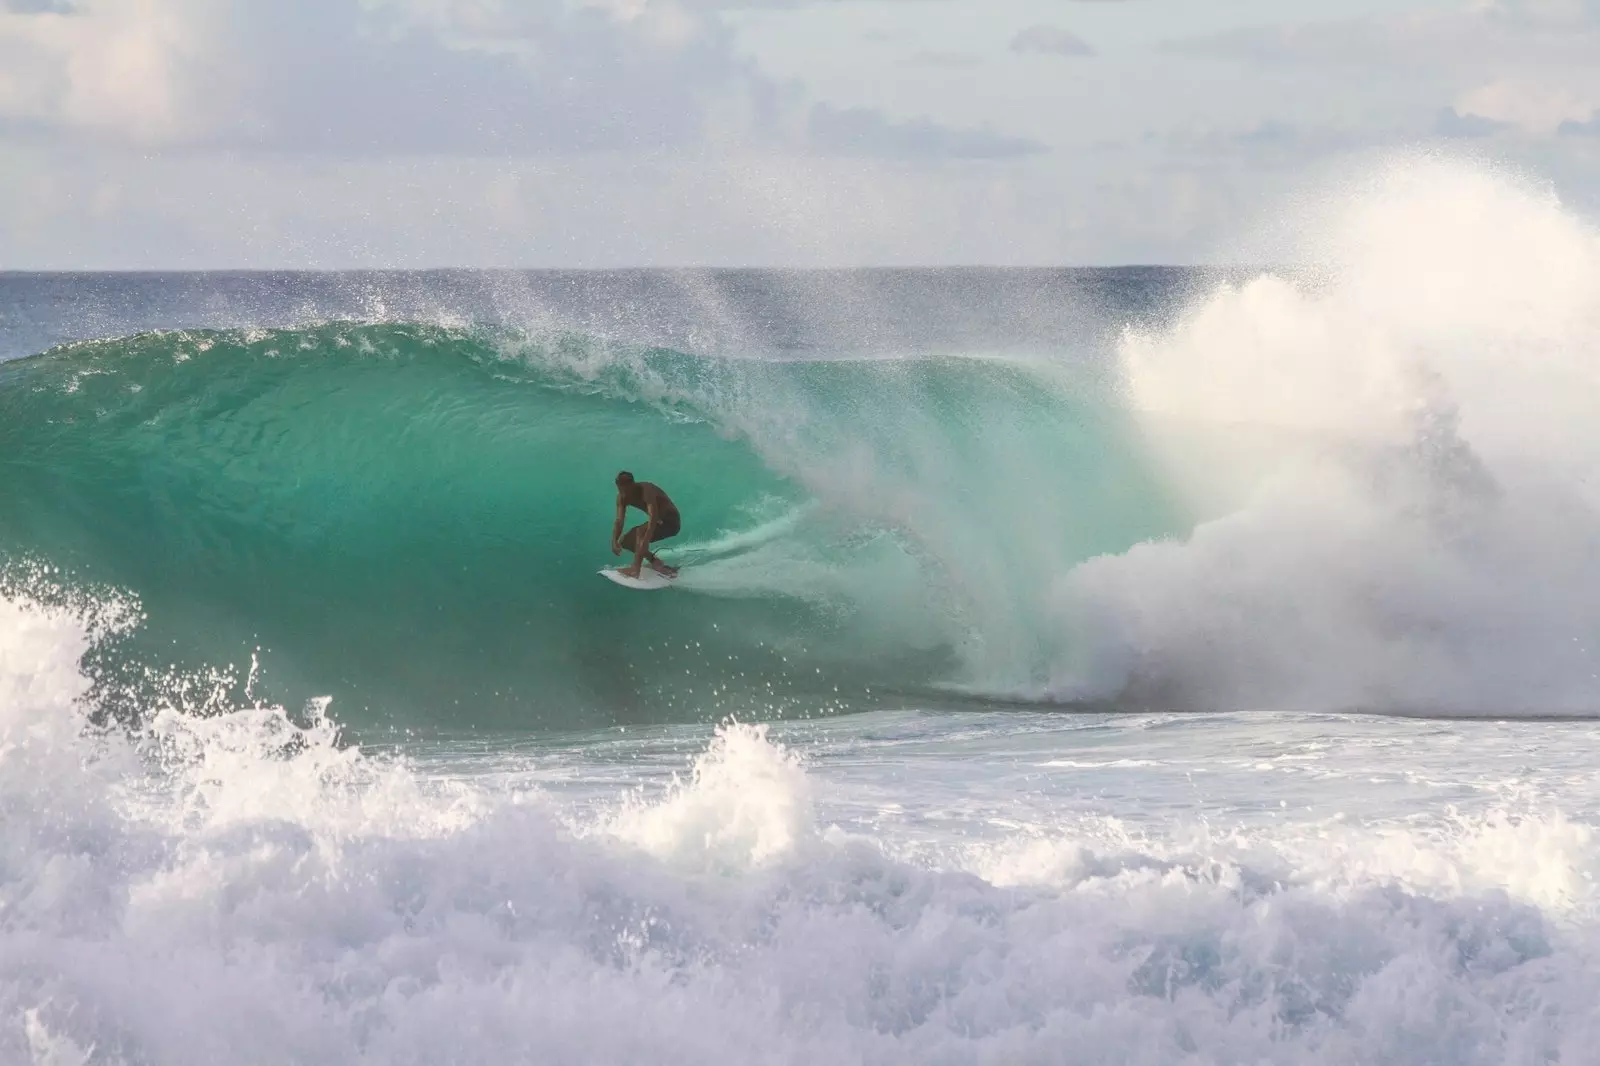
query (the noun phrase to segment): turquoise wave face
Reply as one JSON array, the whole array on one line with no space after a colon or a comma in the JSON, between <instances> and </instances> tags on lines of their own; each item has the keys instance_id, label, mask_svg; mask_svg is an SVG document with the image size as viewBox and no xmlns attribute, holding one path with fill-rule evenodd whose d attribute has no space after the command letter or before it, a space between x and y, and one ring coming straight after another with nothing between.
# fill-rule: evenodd
<instances>
[{"instance_id":1,"label":"turquoise wave face","mask_svg":"<svg viewBox=\"0 0 1600 1066\"><path fill-rule=\"evenodd\" d=\"M999 362L974 360L772 362L609 347L576 336L534 340L429 326L335 324L300 330L168 333L77 345L0 367L0 547L10 559L47 559L80 584L105 584L137 594L148 618L102 665L112 688L260 657L255 696L290 702L331 695L347 722L385 724L570 726L717 715L758 707L765 713L813 713L860 706L944 686L1019 688L1071 649L1049 613L1048 579L1074 561L1165 531L1174 524L1115 409L1093 383ZM678 588L658 595L620 591L594 575L607 564L616 470L661 483L681 506L685 527L665 555L686 568Z\"/></svg>"}]
</instances>

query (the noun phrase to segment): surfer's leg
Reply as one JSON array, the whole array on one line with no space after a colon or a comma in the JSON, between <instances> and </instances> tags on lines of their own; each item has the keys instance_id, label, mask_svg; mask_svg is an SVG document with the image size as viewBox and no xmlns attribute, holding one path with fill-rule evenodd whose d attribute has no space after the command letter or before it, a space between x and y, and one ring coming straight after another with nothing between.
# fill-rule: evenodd
<instances>
[{"instance_id":1,"label":"surfer's leg","mask_svg":"<svg viewBox=\"0 0 1600 1066\"><path fill-rule=\"evenodd\" d=\"M654 570L667 576L675 576L677 573L677 569L662 562L656 554L647 548L645 554L644 558Z\"/></svg>"},{"instance_id":2,"label":"surfer's leg","mask_svg":"<svg viewBox=\"0 0 1600 1066\"><path fill-rule=\"evenodd\" d=\"M639 563L638 559L646 525L642 524L631 528L619 538L618 543L626 554L634 556L634 561L623 567L618 568L618 572L628 576L637 577L639 572Z\"/></svg>"},{"instance_id":3,"label":"surfer's leg","mask_svg":"<svg viewBox=\"0 0 1600 1066\"><path fill-rule=\"evenodd\" d=\"M676 536L680 529L679 523L675 520L670 520L658 526L656 534L652 539L651 544ZM652 568L665 576L675 576L678 572L676 568L663 563L656 555L647 548L646 557Z\"/></svg>"}]
</instances>

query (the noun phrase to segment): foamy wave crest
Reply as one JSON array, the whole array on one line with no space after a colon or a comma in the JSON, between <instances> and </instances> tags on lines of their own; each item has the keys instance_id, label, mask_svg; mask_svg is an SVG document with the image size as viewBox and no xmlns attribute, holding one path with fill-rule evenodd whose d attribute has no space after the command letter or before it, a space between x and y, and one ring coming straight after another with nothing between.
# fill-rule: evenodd
<instances>
[{"instance_id":1,"label":"foamy wave crest","mask_svg":"<svg viewBox=\"0 0 1600 1066\"><path fill-rule=\"evenodd\" d=\"M732 724L719 729L708 752L696 759L688 782L675 782L670 796L662 802L628 805L607 826L613 835L667 861L694 868L732 872L779 860L816 834L805 776L796 758L768 740L766 727Z\"/></svg>"},{"instance_id":2,"label":"foamy wave crest","mask_svg":"<svg viewBox=\"0 0 1600 1066\"><path fill-rule=\"evenodd\" d=\"M1064 614L1079 637L1078 654L1054 679L1058 694L1124 695L1182 706L1373 709L1457 713L1593 713L1600 710L1600 602L1592 596L1600 531L1600 443L1592 429L1600 404L1600 237L1547 194L1494 174L1431 160L1397 164L1311 224L1296 252L1320 270L1297 279L1267 276L1211 293L1169 332L1128 332L1122 347L1130 398L1178 485L1209 519L1185 539L1152 542L1078 566L1057 589Z\"/></svg>"},{"instance_id":3,"label":"foamy wave crest","mask_svg":"<svg viewBox=\"0 0 1600 1066\"><path fill-rule=\"evenodd\" d=\"M554 1063L939 1062L1316 1063L1445 1061L1466 1066L1583 1061L1600 1036L1596 887L1600 853L1590 830L1553 814L1506 814L1431 830L1217 833L1191 824L1151 838L1088 820L938 858L902 858L892 840L843 833L818 821L819 781L760 728L725 727L683 781L655 800L621 797L610 813L575 812L542 790L429 778L404 761L341 748L324 708L247 707L203 718L164 712L132 738L85 729L86 680L73 665L97 637L73 610L4 599L0 612L0 1062L109 1063L536 1061Z\"/></svg>"}]
</instances>

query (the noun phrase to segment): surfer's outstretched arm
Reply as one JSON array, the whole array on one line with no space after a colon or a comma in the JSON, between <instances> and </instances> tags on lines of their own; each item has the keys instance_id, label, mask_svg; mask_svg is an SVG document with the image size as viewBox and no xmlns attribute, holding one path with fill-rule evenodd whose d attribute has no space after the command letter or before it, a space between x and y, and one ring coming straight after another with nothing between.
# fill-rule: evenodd
<instances>
[{"instance_id":1,"label":"surfer's outstretched arm","mask_svg":"<svg viewBox=\"0 0 1600 1066\"><path fill-rule=\"evenodd\" d=\"M622 550L620 539L625 519L627 505L620 490L618 494L616 513L611 540L611 547L614 555L620 555Z\"/></svg>"}]
</instances>

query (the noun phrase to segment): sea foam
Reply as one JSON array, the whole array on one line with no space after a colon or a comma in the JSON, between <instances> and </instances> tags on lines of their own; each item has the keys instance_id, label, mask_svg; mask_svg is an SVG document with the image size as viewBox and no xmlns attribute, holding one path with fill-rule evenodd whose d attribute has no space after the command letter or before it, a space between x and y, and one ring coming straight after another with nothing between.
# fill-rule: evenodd
<instances>
[{"instance_id":1,"label":"sea foam","mask_svg":"<svg viewBox=\"0 0 1600 1066\"><path fill-rule=\"evenodd\" d=\"M1298 221L1290 255L1307 267L1297 275L1271 274L1211 291L1170 329L1126 332L1121 347L1128 402L1145 427L1144 438L1201 520L1188 536L1156 540L1082 564L1059 576L1054 594L1072 649L1057 664L1053 692L1123 696L1189 707L1362 708L1428 713L1589 714L1600 708L1600 607L1591 595L1600 530L1600 448L1591 427L1600 405L1600 236L1547 192L1503 174L1425 157L1395 162Z\"/></svg>"},{"instance_id":2,"label":"sea foam","mask_svg":"<svg viewBox=\"0 0 1600 1066\"><path fill-rule=\"evenodd\" d=\"M87 727L76 660L95 638L72 609L10 599L0 604L0 971L0 1061L24 1063L432 1062L951 1062L1261 1063L1440 1062L1467 1064L1582 1062L1600 1035L1596 884L1600 852L1591 829L1554 811L1508 812L1415 826L1227 829L1181 820L1158 832L1081 819L988 833L964 846L914 854L891 834L836 827L821 815L832 784L761 728L728 724L663 793L621 793L603 811L574 806L543 787L428 775L407 761L341 747L327 710L247 706L203 717L161 711L134 736Z\"/></svg>"}]
</instances>

